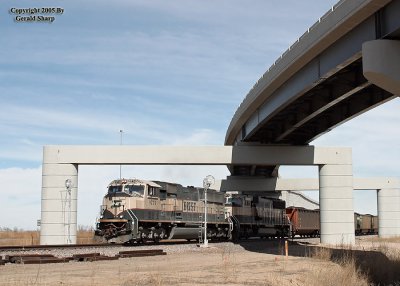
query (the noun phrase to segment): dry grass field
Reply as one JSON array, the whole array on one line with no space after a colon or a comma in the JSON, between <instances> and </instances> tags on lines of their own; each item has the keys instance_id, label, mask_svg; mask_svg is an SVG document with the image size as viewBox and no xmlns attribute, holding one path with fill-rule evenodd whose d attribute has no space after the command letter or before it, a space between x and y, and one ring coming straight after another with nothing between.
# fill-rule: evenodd
<instances>
[{"instance_id":1,"label":"dry grass field","mask_svg":"<svg viewBox=\"0 0 400 286\"><path fill-rule=\"evenodd\" d=\"M27 231L16 229L0 228L0 246L12 246L19 245L23 246L34 245L39 245L39 231ZM94 231L91 227L79 227L77 234L77 244L89 244L94 243L93 239Z\"/></svg>"}]
</instances>

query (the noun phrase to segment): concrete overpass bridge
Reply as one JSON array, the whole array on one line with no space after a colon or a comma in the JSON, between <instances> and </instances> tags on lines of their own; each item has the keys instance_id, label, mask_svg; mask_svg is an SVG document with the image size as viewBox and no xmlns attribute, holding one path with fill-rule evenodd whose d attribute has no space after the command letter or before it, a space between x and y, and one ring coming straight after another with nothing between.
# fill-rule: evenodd
<instances>
[{"instance_id":1,"label":"concrete overpass bridge","mask_svg":"<svg viewBox=\"0 0 400 286\"><path fill-rule=\"evenodd\" d=\"M345 0L338 3L302 35L264 74L257 82L244 99L235 113L226 132L225 145L306 145L318 137L345 122L363 113L400 95L400 15L400 0ZM278 166L256 165L249 166L241 165L233 165L229 168L233 176L259 176L276 177Z\"/></svg>"},{"instance_id":2,"label":"concrete overpass bridge","mask_svg":"<svg viewBox=\"0 0 400 286\"><path fill-rule=\"evenodd\" d=\"M337 4L291 46L260 79L246 97L236 112L226 133L225 146L204 147L112 146L45 146L43 158L42 185L41 244L76 243L78 165L132 164L199 165L229 165L232 176L220 186L226 190L254 184L251 190L273 191L282 189L282 182L276 180L279 165L316 165L319 169L319 180L308 185L319 189L321 217L321 243L354 243L353 189L358 186L353 181L351 150L347 148L316 148L306 145L322 134L364 112L400 95L400 0L343 0ZM400 236L400 190L399 181L390 179L377 183L365 181L361 184L365 189L378 189L379 233L383 236ZM59 195L66 192L65 185L66 180L71 180L69 216L71 220L66 227L64 204ZM303 182L283 182L292 189L298 189Z\"/></svg>"}]
</instances>

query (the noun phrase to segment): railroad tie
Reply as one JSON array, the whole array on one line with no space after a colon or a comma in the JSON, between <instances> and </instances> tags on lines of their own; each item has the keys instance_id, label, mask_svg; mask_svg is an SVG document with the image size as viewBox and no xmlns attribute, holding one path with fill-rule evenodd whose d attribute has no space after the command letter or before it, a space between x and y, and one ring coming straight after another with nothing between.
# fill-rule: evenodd
<instances>
[{"instance_id":1,"label":"railroad tie","mask_svg":"<svg viewBox=\"0 0 400 286\"><path fill-rule=\"evenodd\" d=\"M99 253L88 253L86 254L77 254L73 255L72 260L83 262L90 262L104 260L116 260L120 257L116 256L112 256L114 257L102 255Z\"/></svg>"},{"instance_id":2,"label":"railroad tie","mask_svg":"<svg viewBox=\"0 0 400 286\"><path fill-rule=\"evenodd\" d=\"M19 255L7 255L5 256L5 260L6 262L15 263L21 263L21 261L37 260L49 258L47 259L53 259L55 258L54 255L48 254L21 254Z\"/></svg>"},{"instance_id":3,"label":"railroad tie","mask_svg":"<svg viewBox=\"0 0 400 286\"><path fill-rule=\"evenodd\" d=\"M120 251L118 256L121 258L136 257L151 256L164 255L168 254L161 249L155 249L153 250L142 250L124 251Z\"/></svg>"}]
</instances>

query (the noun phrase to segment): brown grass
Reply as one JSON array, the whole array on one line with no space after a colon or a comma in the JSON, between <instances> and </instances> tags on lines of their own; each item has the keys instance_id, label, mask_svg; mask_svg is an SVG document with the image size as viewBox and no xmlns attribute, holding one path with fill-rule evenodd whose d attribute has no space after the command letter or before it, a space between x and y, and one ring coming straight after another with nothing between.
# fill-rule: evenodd
<instances>
[{"instance_id":1,"label":"brown grass","mask_svg":"<svg viewBox=\"0 0 400 286\"><path fill-rule=\"evenodd\" d=\"M380 243L400 243L400 237L391 237L387 238L373 237L369 237L371 238L367 238L366 241L370 241Z\"/></svg>"},{"instance_id":2,"label":"brown grass","mask_svg":"<svg viewBox=\"0 0 400 286\"><path fill-rule=\"evenodd\" d=\"M323 285L330 286L343 285L364 286L368 286L372 284L370 284L368 276L361 272L359 268L358 269L354 260L349 260L347 261L342 261L340 264L328 267L318 268L313 271L306 277L304 285L316 286Z\"/></svg>"},{"instance_id":3,"label":"brown grass","mask_svg":"<svg viewBox=\"0 0 400 286\"><path fill-rule=\"evenodd\" d=\"M23 246L34 245L39 245L40 241L40 231L27 231L19 229L12 229L4 228L0 230L0 246L15 246L19 245ZM94 230L89 227L85 227L79 226L77 233L77 244L90 244L94 243L93 237L94 235Z\"/></svg>"},{"instance_id":4,"label":"brown grass","mask_svg":"<svg viewBox=\"0 0 400 286\"><path fill-rule=\"evenodd\" d=\"M39 232L37 231L26 231L15 229L14 230L8 229L2 229L4 230L0 230L0 245L2 246L29 245L35 245L39 244Z\"/></svg>"},{"instance_id":5,"label":"brown grass","mask_svg":"<svg viewBox=\"0 0 400 286\"><path fill-rule=\"evenodd\" d=\"M221 259L222 265L221 263L222 274L224 282L224 284L231 283L235 283L237 278L237 268L235 254L229 249L231 248L223 248L223 250L221 254Z\"/></svg>"},{"instance_id":6,"label":"brown grass","mask_svg":"<svg viewBox=\"0 0 400 286\"><path fill-rule=\"evenodd\" d=\"M318 269L311 274L305 282L306 285L400 285L400 254L386 245L382 244L375 248L377 250L355 250L348 247L336 248L332 248L316 247L310 257L327 261L332 261L336 263L336 267L330 267Z\"/></svg>"},{"instance_id":7,"label":"brown grass","mask_svg":"<svg viewBox=\"0 0 400 286\"><path fill-rule=\"evenodd\" d=\"M85 227L81 226L78 228L77 235L77 244L91 244L95 243L94 238L94 229L91 227Z\"/></svg>"},{"instance_id":8,"label":"brown grass","mask_svg":"<svg viewBox=\"0 0 400 286\"><path fill-rule=\"evenodd\" d=\"M338 264L331 267L323 267L316 269L307 276L304 282L307 285L315 286L320 285L326 285L330 286L339 285L347 285L366 286L371 285L367 274L363 273L357 265L353 256L346 251L341 253L340 257L336 257L337 255L333 249L321 247L317 247L312 254L312 258L328 261L334 261Z\"/></svg>"}]
</instances>

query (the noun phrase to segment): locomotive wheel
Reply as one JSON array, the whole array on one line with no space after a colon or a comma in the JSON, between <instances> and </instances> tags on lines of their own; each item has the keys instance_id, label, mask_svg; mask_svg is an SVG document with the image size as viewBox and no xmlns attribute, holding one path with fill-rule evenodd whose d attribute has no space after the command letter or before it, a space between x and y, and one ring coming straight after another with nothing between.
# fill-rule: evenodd
<instances>
[{"instance_id":1,"label":"locomotive wheel","mask_svg":"<svg viewBox=\"0 0 400 286\"><path fill-rule=\"evenodd\" d=\"M153 232L151 236L152 237L152 241L155 243L159 243L160 239L160 238L159 234Z\"/></svg>"}]
</instances>

